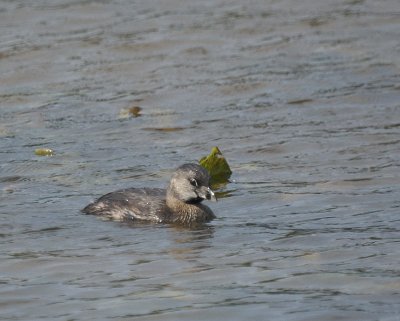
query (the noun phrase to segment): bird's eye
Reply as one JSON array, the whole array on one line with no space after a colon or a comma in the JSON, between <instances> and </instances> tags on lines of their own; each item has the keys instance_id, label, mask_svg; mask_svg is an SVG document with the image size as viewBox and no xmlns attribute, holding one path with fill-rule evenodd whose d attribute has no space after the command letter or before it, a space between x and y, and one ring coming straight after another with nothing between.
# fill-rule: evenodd
<instances>
[{"instance_id":1,"label":"bird's eye","mask_svg":"<svg viewBox=\"0 0 400 321\"><path fill-rule=\"evenodd\" d=\"M197 187L198 187L198 183L197 183L196 179L192 178L190 179L189 180L191 185Z\"/></svg>"}]
</instances>

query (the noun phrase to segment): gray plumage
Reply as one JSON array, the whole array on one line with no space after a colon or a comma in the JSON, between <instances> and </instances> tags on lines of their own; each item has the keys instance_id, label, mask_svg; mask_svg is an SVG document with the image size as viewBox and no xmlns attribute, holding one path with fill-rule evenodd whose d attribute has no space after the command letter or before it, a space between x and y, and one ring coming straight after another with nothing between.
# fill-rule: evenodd
<instances>
[{"instance_id":1,"label":"gray plumage","mask_svg":"<svg viewBox=\"0 0 400 321\"><path fill-rule=\"evenodd\" d=\"M109 219L123 221L147 221L161 223L172 223L188 225L195 223L202 223L210 221L216 217L208 206L201 204L204 199L215 200L215 196L209 186L209 174L204 168L196 164L184 164L176 169L172 176L167 189L133 188L124 189L109 193L99 198L99 199L85 207L82 211L87 214L98 215Z\"/></svg>"}]
</instances>

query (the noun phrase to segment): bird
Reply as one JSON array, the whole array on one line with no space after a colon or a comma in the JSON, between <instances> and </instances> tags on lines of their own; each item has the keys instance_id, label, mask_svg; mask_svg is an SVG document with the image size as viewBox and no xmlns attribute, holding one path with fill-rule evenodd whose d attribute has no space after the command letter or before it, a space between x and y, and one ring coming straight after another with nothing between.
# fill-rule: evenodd
<instances>
[{"instance_id":1,"label":"bird","mask_svg":"<svg viewBox=\"0 0 400 321\"><path fill-rule=\"evenodd\" d=\"M172 176L166 189L154 188L128 188L115 191L104 195L82 209L82 213L100 216L110 220L140 222L169 223L183 225L188 225L205 223L212 220L216 217L210 208L202 203L203 200L217 201L215 194L210 187L210 176L206 169L197 164L191 163L187 163L177 167Z\"/></svg>"}]
</instances>

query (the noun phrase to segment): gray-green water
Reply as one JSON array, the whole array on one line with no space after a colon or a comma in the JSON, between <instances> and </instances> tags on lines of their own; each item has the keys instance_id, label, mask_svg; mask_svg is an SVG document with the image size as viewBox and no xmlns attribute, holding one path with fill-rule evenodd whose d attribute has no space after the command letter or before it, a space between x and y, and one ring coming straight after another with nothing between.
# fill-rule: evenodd
<instances>
[{"instance_id":1,"label":"gray-green water","mask_svg":"<svg viewBox=\"0 0 400 321\"><path fill-rule=\"evenodd\" d=\"M0 1L0 319L8 320L400 320L400 6L398 0L368 1L286 1L177 1L71 1ZM173 168L184 162L194 161L207 154L213 145L219 146L232 166L234 181L221 190L226 196L210 205L219 218L198 231L157 225L129 226L82 215L79 210L94 198L118 188L130 186L164 187ZM142 107L141 117L127 118L122 110L135 105ZM35 148L50 147L57 153L52 157L34 156Z\"/></svg>"}]
</instances>

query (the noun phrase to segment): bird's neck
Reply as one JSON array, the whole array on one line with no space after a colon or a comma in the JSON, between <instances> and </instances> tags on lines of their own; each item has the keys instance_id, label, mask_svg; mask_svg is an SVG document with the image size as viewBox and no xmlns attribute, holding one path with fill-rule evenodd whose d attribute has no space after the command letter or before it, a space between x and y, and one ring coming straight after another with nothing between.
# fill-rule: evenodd
<instances>
[{"instance_id":1,"label":"bird's neck","mask_svg":"<svg viewBox=\"0 0 400 321\"><path fill-rule=\"evenodd\" d=\"M170 221L183 224L188 224L192 222L195 222L199 220L199 216L203 213L202 205L198 204L192 204L186 203L176 198L167 196L166 203L169 210L171 214Z\"/></svg>"}]
</instances>

